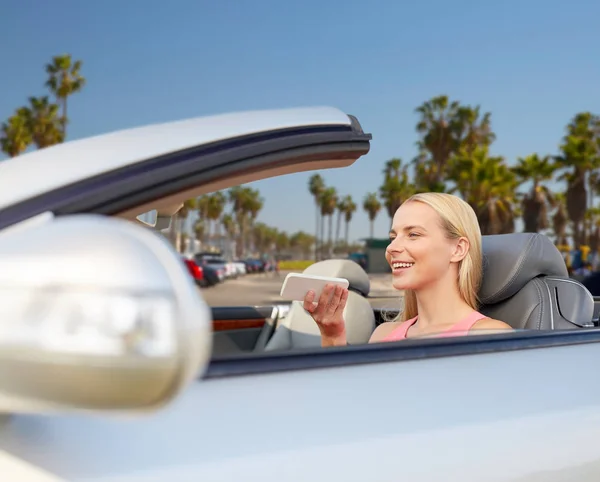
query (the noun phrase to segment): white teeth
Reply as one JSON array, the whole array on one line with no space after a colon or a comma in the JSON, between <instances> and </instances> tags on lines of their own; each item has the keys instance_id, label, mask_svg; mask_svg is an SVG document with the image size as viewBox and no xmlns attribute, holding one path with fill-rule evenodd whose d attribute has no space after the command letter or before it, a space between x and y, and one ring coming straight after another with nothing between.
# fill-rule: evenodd
<instances>
[{"instance_id":1,"label":"white teeth","mask_svg":"<svg viewBox=\"0 0 600 482\"><path fill-rule=\"evenodd\" d=\"M392 265L393 269L402 268L408 268L415 264L413 263L405 263L401 262L403 263L393 263Z\"/></svg>"}]
</instances>

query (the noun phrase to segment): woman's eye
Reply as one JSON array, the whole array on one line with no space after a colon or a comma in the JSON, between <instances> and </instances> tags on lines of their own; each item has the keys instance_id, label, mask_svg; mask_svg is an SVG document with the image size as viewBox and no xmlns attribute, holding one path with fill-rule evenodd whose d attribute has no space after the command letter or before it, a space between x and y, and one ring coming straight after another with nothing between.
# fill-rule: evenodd
<instances>
[{"instance_id":1,"label":"woman's eye","mask_svg":"<svg viewBox=\"0 0 600 482\"><path fill-rule=\"evenodd\" d=\"M419 236L418 233L416 233L412 232L408 234L409 238L414 238Z\"/></svg>"}]
</instances>

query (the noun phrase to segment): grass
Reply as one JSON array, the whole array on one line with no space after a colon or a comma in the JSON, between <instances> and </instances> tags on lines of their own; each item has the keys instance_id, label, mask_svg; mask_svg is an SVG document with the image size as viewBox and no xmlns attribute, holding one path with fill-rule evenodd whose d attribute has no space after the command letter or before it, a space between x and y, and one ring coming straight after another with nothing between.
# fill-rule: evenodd
<instances>
[{"instance_id":1,"label":"grass","mask_svg":"<svg viewBox=\"0 0 600 482\"><path fill-rule=\"evenodd\" d=\"M283 271L302 271L311 265L315 262L312 260L287 260L285 261L280 261L279 265L279 269Z\"/></svg>"}]
</instances>

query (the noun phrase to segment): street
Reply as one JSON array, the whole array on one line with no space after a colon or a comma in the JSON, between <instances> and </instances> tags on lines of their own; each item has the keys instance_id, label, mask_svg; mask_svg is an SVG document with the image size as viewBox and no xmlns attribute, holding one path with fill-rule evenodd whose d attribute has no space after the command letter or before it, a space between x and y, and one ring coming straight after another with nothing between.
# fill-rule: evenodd
<instances>
[{"instance_id":1,"label":"street","mask_svg":"<svg viewBox=\"0 0 600 482\"><path fill-rule=\"evenodd\" d=\"M199 290L209 306L213 307L220 306L240 306L267 305L285 302L279 295L282 283L288 272L282 272L278 275L273 273L266 273L246 275L237 279L230 279L216 286ZM371 288L369 297L373 307L392 309L397 309L399 305L400 293L391 287L391 274L370 274Z\"/></svg>"}]
</instances>

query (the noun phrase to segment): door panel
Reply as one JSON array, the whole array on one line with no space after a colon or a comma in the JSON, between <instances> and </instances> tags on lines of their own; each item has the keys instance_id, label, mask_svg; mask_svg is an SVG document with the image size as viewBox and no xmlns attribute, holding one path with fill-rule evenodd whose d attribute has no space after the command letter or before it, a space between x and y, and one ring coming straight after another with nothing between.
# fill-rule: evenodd
<instances>
[{"instance_id":1,"label":"door panel","mask_svg":"<svg viewBox=\"0 0 600 482\"><path fill-rule=\"evenodd\" d=\"M213 358L217 358L252 351L260 344L266 343L274 328L278 311L276 307L270 306L261 306L257 307L212 307L213 327Z\"/></svg>"},{"instance_id":2,"label":"door panel","mask_svg":"<svg viewBox=\"0 0 600 482\"><path fill-rule=\"evenodd\" d=\"M17 416L0 431L0 448L69 480L157 482L165 480L231 482L240 480L262 482L300 481L389 482L513 482L562 481L597 482L600 478L600 453L597 442L600 431L600 383L594 377L593 367L600 363L600 343L415 360L366 364L202 380L183 393L179 401L152 416L127 421L75 414L65 417Z\"/></svg>"}]
</instances>

